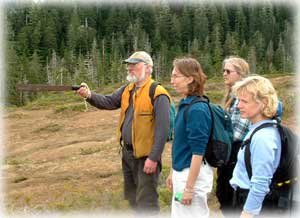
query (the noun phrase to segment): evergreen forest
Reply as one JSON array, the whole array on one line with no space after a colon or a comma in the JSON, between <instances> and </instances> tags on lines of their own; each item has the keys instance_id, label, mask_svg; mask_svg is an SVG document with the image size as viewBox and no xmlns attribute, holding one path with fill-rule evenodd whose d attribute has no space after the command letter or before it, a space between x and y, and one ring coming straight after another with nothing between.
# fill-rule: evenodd
<instances>
[{"instance_id":1,"label":"evergreen forest","mask_svg":"<svg viewBox=\"0 0 300 218\"><path fill-rule=\"evenodd\" d=\"M281 73L290 73L294 71L294 10L287 5L261 4L233 4L229 5L213 3L207 4L176 4L163 2L148 4L139 3L105 4L101 2L87 5L77 3L65 5L7 3L5 8L6 30L6 46L5 61L6 65L7 105L19 105L19 94L14 87L19 83L27 83L63 85L79 84L84 81L92 88L118 83L125 82L126 74L126 66L122 63L134 50L145 50L152 55L154 63L153 77L160 81L169 80L172 68L172 62L175 57L192 56L199 61L208 77L221 77L222 60L227 56L236 55L244 58L249 62L252 73L260 74Z\"/></svg>"}]
</instances>

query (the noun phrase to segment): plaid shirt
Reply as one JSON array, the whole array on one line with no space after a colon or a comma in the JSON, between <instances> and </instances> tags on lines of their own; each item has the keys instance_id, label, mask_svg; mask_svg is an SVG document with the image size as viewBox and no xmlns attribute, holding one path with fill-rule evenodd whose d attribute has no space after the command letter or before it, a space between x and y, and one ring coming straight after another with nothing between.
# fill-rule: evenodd
<instances>
[{"instance_id":1,"label":"plaid shirt","mask_svg":"<svg viewBox=\"0 0 300 218\"><path fill-rule=\"evenodd\" d=\"M233 137L234 141L243 141L244 138L246 134L249 130L248 128L250 124L250 121L246 119L241 118L239 108L237 107L238 103L239 102L237 98L234 98L234 99L229 110L229 114L230 112L233 128L233 132L234 136Z\"/></svg>"}]
</instances>

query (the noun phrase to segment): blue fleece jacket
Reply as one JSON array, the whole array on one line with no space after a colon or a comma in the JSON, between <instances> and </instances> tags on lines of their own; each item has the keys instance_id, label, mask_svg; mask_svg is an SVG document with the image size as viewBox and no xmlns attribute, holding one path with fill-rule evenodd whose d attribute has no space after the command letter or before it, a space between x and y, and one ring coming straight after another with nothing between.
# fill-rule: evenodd
<instances>
[{"instance_id":1,"label":"blue fleece jacket","mask_svg":"<svg viewBox=\"0 0 300 218\"><path fill-rule=\"evenodd\" d=\"M172 147L172 165L173 169L177 171L181 171L186 168L190 167L192 156L193 154L198 155L205 155L206 146L208 141L212 123L211 116L209 109L207 104L202 102L194 103L190 108L187 115L187 119L185 122L184 116L184 112L192 101L197 96L189 96L185 99L181 99L178 110L175 120L174 135L174 139Z\"/></svg>"}]
</instances>

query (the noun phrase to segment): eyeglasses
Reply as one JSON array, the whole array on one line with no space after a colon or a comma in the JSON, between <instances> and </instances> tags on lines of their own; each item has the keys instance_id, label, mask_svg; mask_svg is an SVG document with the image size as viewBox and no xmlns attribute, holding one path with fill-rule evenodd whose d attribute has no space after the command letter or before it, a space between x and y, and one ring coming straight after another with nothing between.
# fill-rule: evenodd
<instances>
[{"instance_id":1,"label":"eyeglasses","mask_svg":"<svg viewBox=\"0 0 300 218\"><path fill-rule=\"evenodd\" d=\"M184 75L180 75L172 74L171 77L171 79L176 79L182 77L186 77Z\"/></svg>"},{"instance_id":2,"label":"eyeglasses","mask_svg":"<svg viewBox=\"0 0 300 218\"><path fill-rule=\"evenodd\" d=\"M227 72L225 73L230 74L234 72L238 72L234 70L224 69L223 68L222 73Z\"/></svg>"}]
</instances>

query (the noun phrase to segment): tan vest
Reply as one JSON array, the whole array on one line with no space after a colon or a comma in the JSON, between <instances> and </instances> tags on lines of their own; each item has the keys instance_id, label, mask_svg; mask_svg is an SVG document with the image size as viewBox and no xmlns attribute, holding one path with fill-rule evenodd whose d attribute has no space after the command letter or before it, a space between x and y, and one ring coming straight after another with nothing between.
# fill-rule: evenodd
<instances>
[{"instance_id":1,"label":"tan vest","mask_svg":"<svg viewBox=\"0 0 300 218\"><path fill-rule=\"evenodd\" d=\"M151 152L154 140L154 129L155 125L154 116L154 112L153 108L149 94L149 90L153 81L150 77L146 83L135 92L132 97L134 112L132 123L132 141L134 153L134 157L137 158L148 156ZM117 131L117 138L121 143L121 128L123 124L125 117L125 113L129 105L130 92L134 87L134 83L130 83L124 90L122 95L120 116L119 125ZM170 96L166 90L161 86L157 86L155 91L154 98L160 95L164 94L171 100Z\"/></svg>"}]
</instances>

